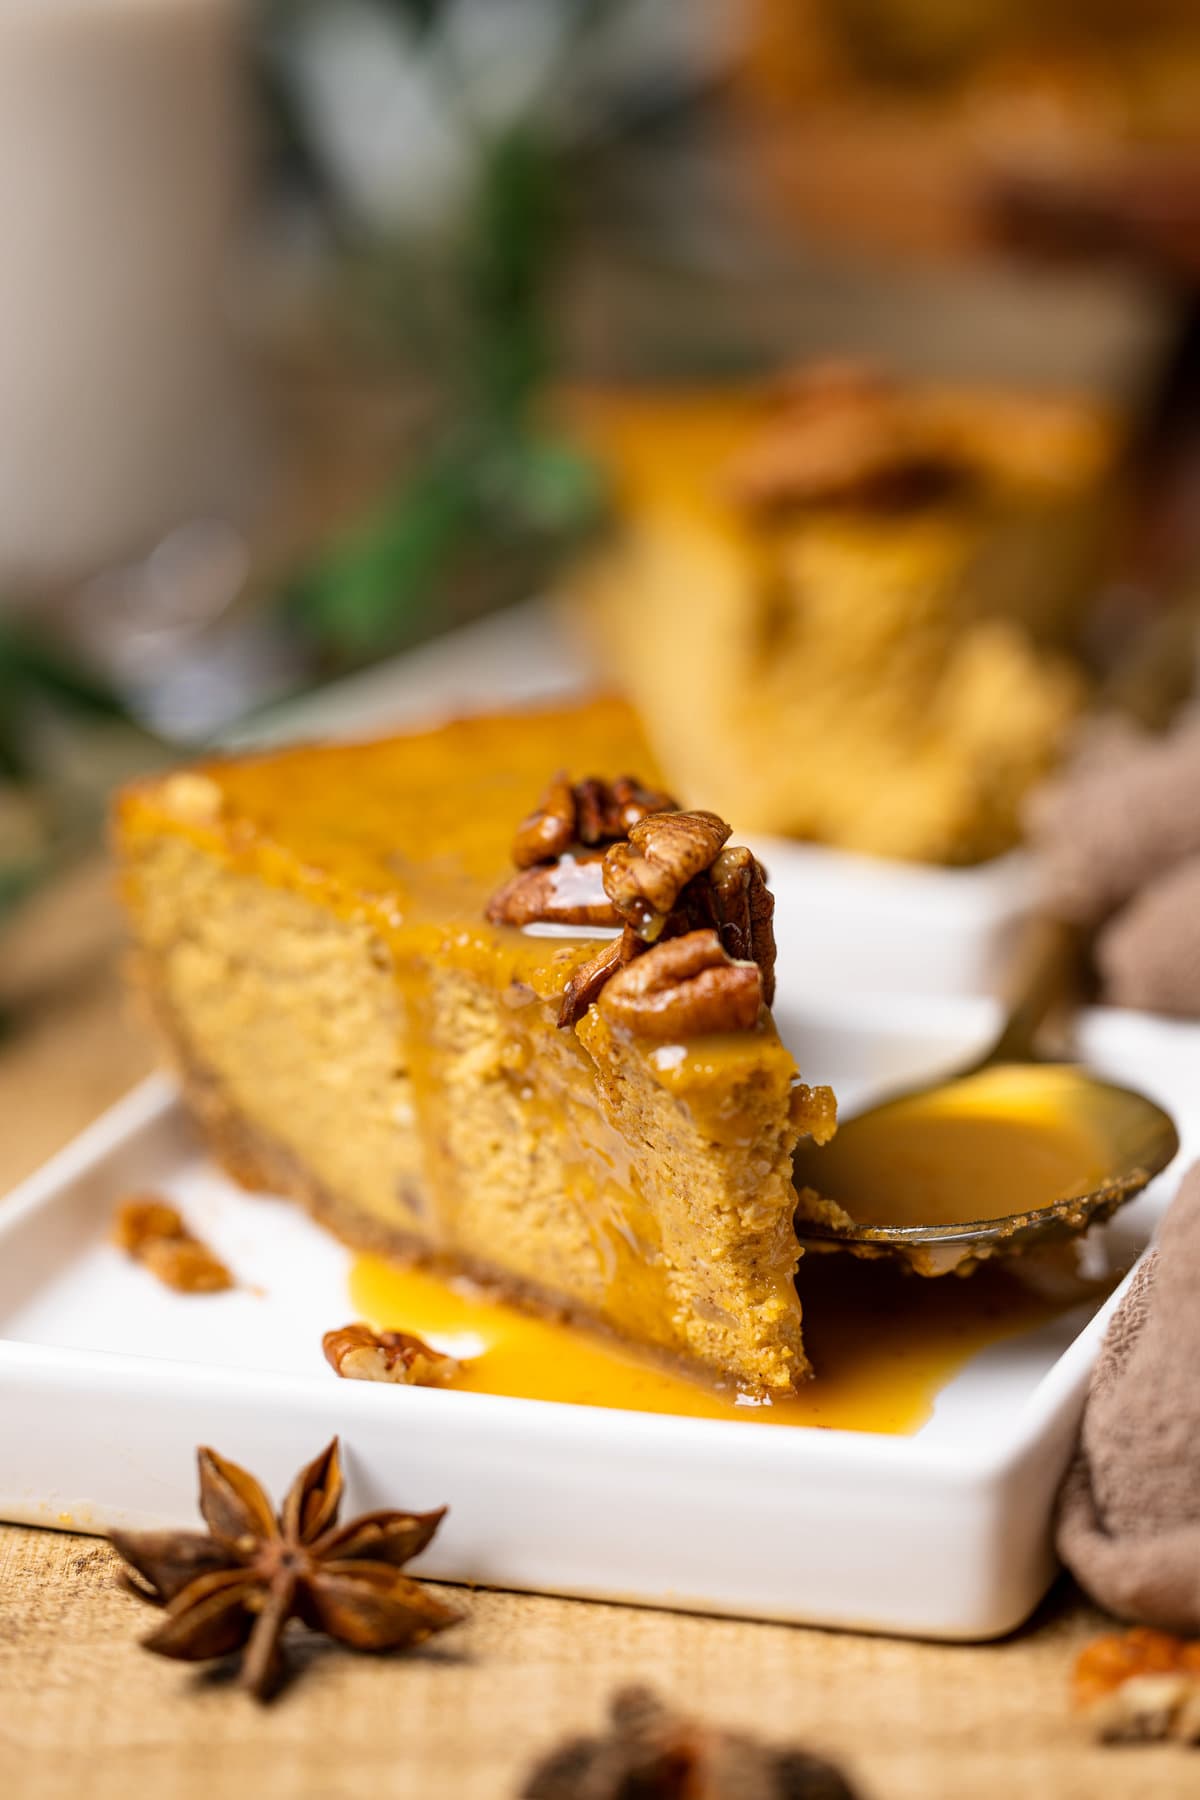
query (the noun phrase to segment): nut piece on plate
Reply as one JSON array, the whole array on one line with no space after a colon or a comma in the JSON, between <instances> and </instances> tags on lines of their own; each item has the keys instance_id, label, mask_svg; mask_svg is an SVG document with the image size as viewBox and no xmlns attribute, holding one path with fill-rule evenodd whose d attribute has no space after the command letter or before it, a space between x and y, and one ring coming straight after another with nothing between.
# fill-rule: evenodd
<instances>
[{"instance_id":1,"label":"nut piece on plate","mask_svg":"<svg viewBox=\"0 0 1200 1800\"><path fill-rule=\"evenodd\" d=\"M235 1286L230 1272L214 1253L188 1230L179 1212L157 1194L141 1194L127 1197L115 1211L111 1234L112 1241L169 1287L183 1293L208 1293L226 1290Z\"/></svg>"},{"instance_id":2,"label":"nut piece on plate","mask_svg":"<svg viewBox=\"0 0 1200 1800\"><path fill-rule=\"evenodd\" d=\"M1145 1741L1171 1739L1186 1743L1200 1743L1200 1640L1184 1640L1165 1632L1139 1627L1128 1631L1103 1635L1086 1645L1076 1661L1073 1678L1073 1700L1078 1710L1102 1741Z\"/></svg>"},{"instance_id":3,"label":"nut piece on plate","mask_svg":"<svg viewBox=\"0 0 1200 1800\"><path fill-rule=\"evenodd\" d=\"M657 945L611 977L596 1002L608 1019L644 1037L678 1040L710 1033L749 1030L756 1026L763 1001L763 978L754 962L735 962L727 955L715 930L699 930Z\"/></svg>"},{"instance_id":4,"label":"nut piece on plate","mask_svg":"<svg viewBox=\"0 0 1200 1800\"><path fill-rule=\"evenodd\" d=\"M699 1800L854 1800L853 1790L835 1766L802 1750L769 1746L748 1735L724 1730L674 1712L645 1687L631 1686L618 1691L610 1702L608 1731L604 1735L568 1740L532 1770L520 1792L520 1800L613 1800L674 1800L693 1795Z\"/></svg>"},{"instance_id":5,"label":"nut piece on plate","mask_svg":"<svg viewBox=\"0 0 1200 1800\"><path fill-rule=\"evenodd\" d=\"M445 1386L458 1376L463 1366L461 1362L432 1348L416 1335L397 1331L376 1331L364 1323L358 1322L327 1332L322 1341L325 1358L341 1378L421 1386Z\"/></svg>"}]
</instances>

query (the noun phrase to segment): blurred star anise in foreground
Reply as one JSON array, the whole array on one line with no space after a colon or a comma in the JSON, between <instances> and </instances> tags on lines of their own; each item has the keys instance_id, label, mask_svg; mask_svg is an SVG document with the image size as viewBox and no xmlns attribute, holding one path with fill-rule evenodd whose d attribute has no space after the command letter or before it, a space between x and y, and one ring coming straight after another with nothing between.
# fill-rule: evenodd
<instances>
[{"instance_id":1,"label":"blurred star anise in foreground","mask_svg":"<svg viewBox=\"0 0 1200 1800\"><path fill-rule=\"evenodd\" d=\"M338 1526L343 1483L337 1438L296 1477L277 1518L263 1489L247 1472L207 1448L199 1449L200 1508L209 1532L113 1532L109 1539L134 1573L125 1577L130 1592L165 1611L165 1618L142 1643L154 1653L185 1661L209 1660L244 1649L241 1682L260 1701L277 1689L285 1671L280 1639L291 1618L356 1650L381 1651L409 1647L458 1622L465 1615L399 1571L431 1542L447 1509L421 1513L377 1511Z\"/></svg>"},{"instance_id":2,"label":"blurred star anise in foreground","mask_svg":"<svg viewBox=\"0 0 1200 1800\"><path fill-rule=\"evenodd\" d=\"M856 1800L852 1789L835 1766L800 1749L771 1747L747 1735L722 1730L670 1710L645 1687L633 1686L617 1691L610 1704L610 1728L603 1737L570 1739L533 1770L521 1792L521 1800Z\"/></svg>"}]
</instances>

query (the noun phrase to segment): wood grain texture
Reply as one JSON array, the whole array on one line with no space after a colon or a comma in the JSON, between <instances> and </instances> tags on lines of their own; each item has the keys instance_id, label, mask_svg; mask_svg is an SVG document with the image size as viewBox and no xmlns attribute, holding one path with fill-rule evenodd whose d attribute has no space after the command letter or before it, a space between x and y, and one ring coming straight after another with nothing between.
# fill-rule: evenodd
<instances>
[{"instance_id":1,"label":"wood grain texture","mask_svg":"<svg viewBox=\"0 0 1200 1800\"><path fill-rule=\"evenodd\" d=\"M1030 1795L1089 1800L1096 1794L1152 1800L1196 1792L1200 1754L1169 1748L1106 1750L1088 1745L1065 1714L1066 1671L1073 1651L1102 1621L1067 1595L1057 1596L1030 1631L999 1647L952 1648L500 1593L475 1593L469 1624L413 1655L390 1658L357 1657L302 1638L297 1680L270 1708L259 1709L226 1678L153 1659L135 1644L151 1616L115 1586L115 1557L94 1540L11 1528L0 1537L0 1789L28 1800L114 1800L151 1791L189 1800L218 1793L281 1797L495 1800L515 1795L529 1762L562 1734L595 1726L605 1696L619 1682L641 1678L708 1717L806 1744L838 1759L873 1800Z\"/></svg>"},{"instance_id":2,"label":"wood grain texture","mask_svg":"<svg viewBox=\"0 0 1200 1800\"><path fill-rule=\"evenodd\" d=\"M715 1720L806 1745L840 1760L868 1800L1094 1800L1168 1800L1200 1792L1200 1752L1168 1747L1108 1750L1091 1745L1067 1714L1067 1678L1075 1650L1106 1622L1064 1585L1025 1631L998 1646L948 1647L493 1592L476 1592L468 1624L408 1657L357 1657L301 1635L295 1649L299 1678L274 1705L261 1710L230 1685L226 1671L200 1672L150 1657L136 1645L152 1616L116 1586L116 1561L105 1544L68 1534L0 1526L0 1793L16 1800L124 1800L147 1793L188 1800L247 1793L259 1800L508 1800L531 1761L563 1735L596 1727L609 1691L629 1679L646 1679L673 1701ZM0 1046L0 1190L33 1167L145 1071L149 1055L119 1006L118 928L101 873L88 871L25 918L0 959L0 995L21 1001L18 1027ZM0 1456L20 1455L0 1422Z\"/></svg>"}]
</instances>

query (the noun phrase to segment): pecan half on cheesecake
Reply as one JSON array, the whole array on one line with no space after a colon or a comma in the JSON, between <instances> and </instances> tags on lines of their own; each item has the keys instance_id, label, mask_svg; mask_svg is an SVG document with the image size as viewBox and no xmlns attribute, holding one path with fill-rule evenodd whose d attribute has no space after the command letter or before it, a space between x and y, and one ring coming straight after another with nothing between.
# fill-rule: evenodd
<instances>
[{"instance_id":1,"label":"pecan half on cheesecake","mask_svg":"<svg viewBox=\"0 0 1200 1800\"><path fill-rule=\"evenodd\" d=\"M833 1097L804 1086L770 1019L774 956L770 900L760 866L712 813L682 811L664 790L631 711L616 701L475 719L376 743L293 749L217 762L132 786L119 798L114 835L147 998L181 1073L189 1105L225 1166L245 1184L297 1197L348 1241L480 1278L518 1300L599 1325L649 1351L759 1394L787 1393L807 1372L794 1274L792 1151L800 1133L831 1133ZM565 755L579 774L550 776Z\"/></svg>"}]
</instances>

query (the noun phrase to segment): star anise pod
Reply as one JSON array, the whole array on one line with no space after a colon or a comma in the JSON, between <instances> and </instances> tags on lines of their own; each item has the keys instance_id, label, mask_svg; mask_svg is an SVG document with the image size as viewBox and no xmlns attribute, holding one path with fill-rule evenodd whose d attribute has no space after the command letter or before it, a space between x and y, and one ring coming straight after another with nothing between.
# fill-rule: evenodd
<instances>
[{"instance_id":1,"label":"star anise pod","mask_svg":"<svg viewBox=\"0 0 1200 1800\"><path fill-rule=\"evenodd\" d=\"M746 1735L722 1730L672 1712L646 1688L630 1687L617 1692L610 1705L610 1729L604 1737L571 1739L535 1769L521 1791L521 1800L854 1800L853 1791L834 1765L798 1749L776 1749Z\"/></svg>"},{"instance_id":2,"label":"star anise pod","mask_svg":"<svg viewBox=\"0 0 1200 1800\"><path fill-rule=\"evenodd\" d=\"M378 1511L337 1526L343 1483L337 1438L296 1477L277 1518L263 1489L251 1475L208 1448L199 1449L200 1508L209 1532L113 1532L109 1539L134 1573L125 1575L129 1592L165 1610L165 1619L142 1643L154 1653L185 1661L203 1661L244 1649L241 1683L261 1701L276 1690L285 1672L280 1638L292 1618L356 1650L381 1651L411 1646L460 1621L462 1613L398 1571L430 1543L447 1509L423 1513Z\"/></svg>"}]
</instances>

